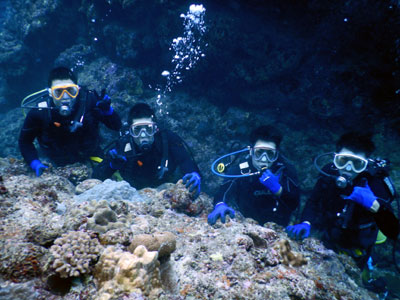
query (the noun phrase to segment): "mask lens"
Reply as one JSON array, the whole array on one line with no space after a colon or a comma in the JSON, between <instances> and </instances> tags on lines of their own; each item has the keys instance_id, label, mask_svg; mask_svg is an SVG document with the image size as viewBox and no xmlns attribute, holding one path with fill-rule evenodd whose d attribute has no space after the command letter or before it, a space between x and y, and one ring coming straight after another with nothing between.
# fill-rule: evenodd
<instances>
[{"instance_id":1,"label":"mask lens","mask_svg":"<svg viewBox=\"0 0 400 300\"><path fill-rule=\"evenodd\" d=\"M68 87L67 86L66 91L71 97L75 98L77 96L78 92L78 88L74 86L70 86L72 87Z\"/></svg>"},{"instance_id":2,"label":"mask lens","mask_svg":"<svg viewBox=\"0 0 400 300\"><path fill-rule=\"evenodd\" d=\"M76 98L78 95L79 91L79 87L76 85L68 85L64 86L58 86L54 87L51 89L53 97L57 100L60 100L64 95L64 93L66 93L72 98Z\"/></svg>"},{"instance_id":3,"label":"mask lens","mask_svg":"<svg viewBox=\"0 0 400 300\"><path fill-rule=\"evenodd\" d=\"M254 156L256 160L261 160L263 156L265 156L269 162L274 162L277 158L277 153L276 149L266 148L254 148Z\"/></svg>"},{"instance_id":4,"label":"mask lens","mask_svg":"<svg viewBox=\"0 0 400 300\"><path fill-rule=\"evenodd\" d=\"M61 98L63 93L63 89L61 88L55 88L57 89L53 89L53 94L54 96L57 100Z\"/></svg>"},{"instance_id":5,"label":"mask lens","mask_svg":"<svg viewBox=\"0 0 400 300\"><path fill-rule=\"evenodd\" d=\"M342 155L336 154L334 158L334 164L338 169L342 169L346 167L349 163L350 164L354 172L360 173L366 169L368 162L364 159L360 157L358 157L347 155Z\"/></svg>"},{"instance_id":6,"label":"mask lens","mask_svg":"<svg viewBox=\"0 0 400 300\"><path fill-rule=\"evenodd\" d=\"M336 155L334 159L335 166L340 169L340 168L344 168L344 167L348 162L348 157L341 155Z\"/></svg>"},{"instance_id":7,"label":"mask lens","mask_svg":"<svg viewBox=\"0 0 400 300\"><path fill-rule=\"evenodd\" d=\"M353 165L354 169L355 170L353 171L360 172L364 170L366 166L366 161L359 159L353 158L351 161Z\"/></svg>"},{"instance_id":8,"label":"mask lens","mask_svg":"<svg viewBox=\"0 0 400 300\"><path fill-rule=\"evenodd\" d=\"M154 135L156 127L155 127L154 123L149 123L147 124L140 124L132 125L131 128L131 135L134 137L139 137L143 131L146 135L150 136Z\"/></svg>"}]
</instances>

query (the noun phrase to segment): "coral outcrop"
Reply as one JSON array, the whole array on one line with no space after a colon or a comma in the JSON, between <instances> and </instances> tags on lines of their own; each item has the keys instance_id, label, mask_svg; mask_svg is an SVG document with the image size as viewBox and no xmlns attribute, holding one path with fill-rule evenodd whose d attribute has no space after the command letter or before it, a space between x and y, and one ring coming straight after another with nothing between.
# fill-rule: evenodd
<instances>
[{"instance_id":1,"label":"coral outcrop","mask_svg":"<svg viewBox=\"0 0 400 300\"><path fill-rule=\"evenodd\" d=\"M90 234L86 232L73 231L62 235L61 237L55 240L54 244L50 249L50 253L53 255L54 259L52 266L55 270L62 278L73 277L89 273L92 266L102 252L102 248L97 239L90 236Z\"/></svg>"},{"instance_id":2,"label":"coral outcrop","mask_svg":"<svg viewBox=\"0 0 400 300\"><path fill-rule=\"evenodd\" d=\"M143 246L138 246L133 253L126 252L113 246L109 246L104 251L96 267L95 274L96 281L99 288L96 299L103 300L116 299L124 293L133 293L142 294L152 299L157 299L158 295L162 292L159 268L158 255L157 251L149 251Z\"/></svg>"},{"instance_id":3,"label":"coral outcrop","mask_svg":"<svg viewBox=\"0 0 400 300\"><path fill-rule=\"evenodd\" d=\"M163 197L169 201L170 201L171 207L176 210L184 213L191 216L196 216L200 214L204 209L206 205L205 204L201 196L196 199L193 198L193 194L189 192L189 191L183 184L181 179L177 183L167 190L163 191Z\"/></svg>"},{"instance_id":4,"label":"coral outcrop","mask_svg":"<svg viewBox=\"0 0 400 300\"><path fill-rule=\"evenodd\" d=\"M132 254L138 246L142 245L146 247L150 251L158 251L158 258L168 257L176 248L176 239L175 235L170 232L157 232L153 234L143 234L135 235L132 240L130 245L129 245L128 249Z\"/></svg>"}]
</instances>

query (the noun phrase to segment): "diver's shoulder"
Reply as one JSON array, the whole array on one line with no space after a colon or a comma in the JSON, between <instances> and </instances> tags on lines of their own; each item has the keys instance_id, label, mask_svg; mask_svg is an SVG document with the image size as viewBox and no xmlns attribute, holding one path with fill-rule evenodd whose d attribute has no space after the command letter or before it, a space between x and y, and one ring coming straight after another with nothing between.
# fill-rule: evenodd
<instances>
[{"instance_id":1,"label":"diver's shoulder","mask_svg":"<svg viewBox=\"0 0 400 300\"><path fill-rule=\"evenodd\" d=\"M37 120L45 120L47 117L48 119L49 112L47 109L30 109L26 116L26 119Z\"/></svg>"}]
</instances>

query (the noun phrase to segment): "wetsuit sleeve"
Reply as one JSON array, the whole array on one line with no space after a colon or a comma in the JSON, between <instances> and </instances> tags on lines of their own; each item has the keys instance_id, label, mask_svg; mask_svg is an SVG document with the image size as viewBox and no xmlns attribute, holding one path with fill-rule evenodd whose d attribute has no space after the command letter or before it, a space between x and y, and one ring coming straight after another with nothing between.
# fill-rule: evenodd
<instances>
[{"instance_id":1,"label":"wetsuit sleeve","mask_svg":"<svg viewBox=\"0 0 400 300\"><path fill-rule=\"evenodd\" d=\"M376 223L379 229L389 238L394 240L398 237L400 230L400 226L399 221L394 214L392 209L391 204L394 198L393 194L396 194L394 187L391 181L388 176L390 187L394 190L390 192L390 189L384 188L386 184L381 180L381 186L382 188L380 194L385 197L378 197L378 201L380 205L380 207L377 213L373 214Z\"/></svg>"},{"instance_id":2,"label":"wetsuit sleeve","mask_svg":"<svg viewBox=\"0 0 400 300\"><path fill-rule=\"evenodd\" d=\"M375 221L378 227L382 232L385 235L389 238L393 240L396 240L399 234L400 228L399 220L395 217L394 213L388 207L384 206L381 205L380 209L378 211L374 216Z\"/></svg>"},{"instance_id":3,"label":"wetsuit sleeve","mask_svg":"<svg viewBox=\"0 0 400 300\"><path fill-rule=\"evenodd\" d=\"M169 131L167 133L168 142L169 154L174 162L178 165L180 169L183 174L194 172L200 173L198 166L192 158L185 146L183 140L175 134Z\"/></svg>"},{"instance_id":4,"label":"wetsuit sleeve","mask_svg":"<svg viewBox=\"0 0 400 300\"><path fill-rule=\"evenodd\" d=\"M282 186L282 193L280 197L280 202L282 202L293 212L297 207L299 203L300 196L300 192L299 188L297 184L297 175L295 170L294 167L289 165L285 170L283 176L281 184Z\"/></svg>"},{"instance_id":5,"label":"wetsuit sleeve","mask_svg":"<svg viewBox=\"0 0 400 300\"><path fill-rule=\"evenodd\" d=\"M107 152L102 162L95 167L94 167L93 171L92 178L98 179L103 181L104 180L111 177L117 170L112 168L111 165L111 158L110 156ZM112 148L116 148L118 153L120 153L120 151L119 142L116 142Z\"/></svg>"},{"instance_id":6,"label":"wetsuit sleeve","mask_svg":"<svg viewBox=\"0 0 400 300\"><path fill-rule=\"evenodd\" d=\"M325 198L329 197L329 193L327 190L327 184L324 179L320 177L313 189L311 196L307 201L303 211L301 221L309 221L312 225L318 229L323 227L323 220L319 217L325 210L323 204L330 200L326 200Z\"/></svg>"},{"instance_id":7,"label":"wetsuit sleeve","mask_svg":"<svg viewBox=\"0 0 400 300\"><path fill-rule=\"evenodd\" d=\"M225 181L219 188L216 194L215 194L213 202L214 206L218 203L221 202L232 202L236 203L236 199L238 184L237 179L232 179Z\"/></svg>"},{"instance_id":8,"label":"wetsuit sleeve","mask_svg":"<svg viewBox=\"0 0 400 300\"><path fill-rule=\"evenodd\" d=\"M96 111L96 115L99 121L109 128L109 129L117 131L121 129L122 125L122 123L119 115L114 109L110 115L105 115L101 114L98 107L96 107L96 104L99 99L98 95L94 91L90 90L89 92L88 90L87 100L89 103L89 107L94 110Z\"/></svg>"},{"instance_id":9,"label":"wetsuit sleeve","mask_svg":"<svg viewBox=\"0 0 400 300\"><path fill-rule=\"evenodd\" d=\"M111 115L100 115L99 118L100 122L101 122L110 129L113 130L117 131L121 129L122 125L122 123L119 114L114 110Z\"/></svg>"},{"instance_id":10,"label":"wetsuit sleeve","mask_svg":"<svg viewBox=\"0 0 400 300\"><path fill-rule=\"evenodd\" d=\"M43 121L40 117L40 112L37 110L31 110L26 117L22 128L20 132L18 143L19 143L19 147L21 154L26 162L30 164L33 160L38 159L38 153L34 145L35 138L39 136L42 130Z\"/></svg>"}]
</instances>

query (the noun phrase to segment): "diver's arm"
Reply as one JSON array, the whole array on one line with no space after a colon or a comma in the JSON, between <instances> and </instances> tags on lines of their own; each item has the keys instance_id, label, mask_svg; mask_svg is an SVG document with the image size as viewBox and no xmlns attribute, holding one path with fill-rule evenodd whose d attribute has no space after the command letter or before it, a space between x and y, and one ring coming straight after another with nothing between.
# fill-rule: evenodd
<instances>
[{"instance_id":1,"label":"diver's arm","mask_svg":"<svg viewBox=\"0 0 400 300\"><path fill-rule=\"evenodd\" d=\"M374 218L377 225L384 235L391 239L396 240L399 234L400 228L399 220L398 220L394 214L390 209L383 205L381 205L377 213L374 214Z\"/></svg>"},{"instance_id":2,"label":"diver's arm","mask_svg":"<svg viewBox=\"0 0 400 300\"><path fill-rule=\"evenodd\" d=\"M394 199L396 195L395 189L389 177L386 177L390 180L386 181L381 181L383 186L391 187L388 189L385 188L381 190L387 192L379 195L382 197L377 197L377 202L379 203L379 207L376 213L373 213L374 219L377 224L378 228L389 238L395 240L398 236L400 232L400 224L393 211L391 204Z\"/></svg>"},{"instance_id":3,"label":"diver's arm","mask_svg":"<svg viewBox=\"0 0 400 300\"><path fill-rule=\"evenodd\" d=\"M121 129L122 125L122 123L119 115L113 108L111 104L111 100L107 95L109 103L108 101L108 111L106 113L102 112L101 108L96 105L103 100L100 97L96 92L92 90L87 91L87 99L89 107L96 112L95 114L100 122L101 122L110 129L113 130L117 131Z\"/></svg>"},{"instance_id":4,"label":"diver's arm","mask_svg":"<svg viewBox=\"0 0 400 300\"><path fill-rule=\"evenodd\" d=\"M237 185L236 180L232 179L229 180L224 182L219 188L217 192L214 197L213 202L214 206L219 203L223 202L225 203L229 201L230 202L235 202L237 193L236 194Z\"/></svg>"},{"instance_id":5,"label":"diver's arm","mask_svg":"<svg viewBox=\"0 0 400 300\"><path fill-rule=\"evenodd\" d=\"M306 221L310 222L313 226L318 228L322 226L321 217L321 213L325 212L324 207L323 209L323 204L331 201L330 196L327 192L324 186L324 179L320 178L317 182L312 192L311 197L307 201L303 211L301 221Z\"/></svg>"},{"instance_id":6,"label":"diver's arm","mask_svg":"<svg viewBox=\"0 0 400 300\"><path fill-rule=\"evenodd\" d=\"M99 116L99 120L109 128L109 129L117 131L121 129L122 125L122 123L119 114L113 110L112 114L108 115L103 115Z\"/></svg>"},{"instance_id":7,"label":"diver's arm","mask_svg":"<svg viewBox=\"0 0 400 300\"><path fill-rule=\"evenodd\" d=\"M96 166L93 170L92 178L98 179L103 181L104 180L111 177L116 171L116 170L111 168L110 163L111 163L110 159L106 158L101 163Z\"/></svg>"},{"instance_id":8,"label":"diver's arm","mask_svg":"<svg viewBox=\"0 0 400 300\"><path fill-rule=\"evenodd\" d=\"M38 160L38 153L35 147L33 141L34 143L35 138L39 136L41 128L41 121L39 118L39 113L35 110L31 110L26 117L22 128L20 132L18 143L21 154L26 162L29 164L34 160Z\"/></svg>"},{"instance_id":9,"label":"diver's arm","mask_svg":"<svg viewBox=\"0 0 400 300\"><path fill-rule=\"evenodd\" d=\"M175 134L170 131L167 131L168 145L169 149L169 153L171 156L172 160L176 162L180 169L183 174L194 172L200 173L199 169L197 165L191 157L186 148L182 139Z\"/></svg>"},{"instance_id":10,"label":"diver's arm","mask_svg":"<svg viewBox=\"0 0 400 300\"><path fill-rule=\"evenodd\" d=\"M297 184L297 179L293 174L292 176L294 177L289 177L289 176L285 174L282 181L282 190L280 194L281 195L277 195L280 199L280 201L284 203L292 212L297 209L300 199L300 192L299 188Z\"/></svg>"}]
</instances>

